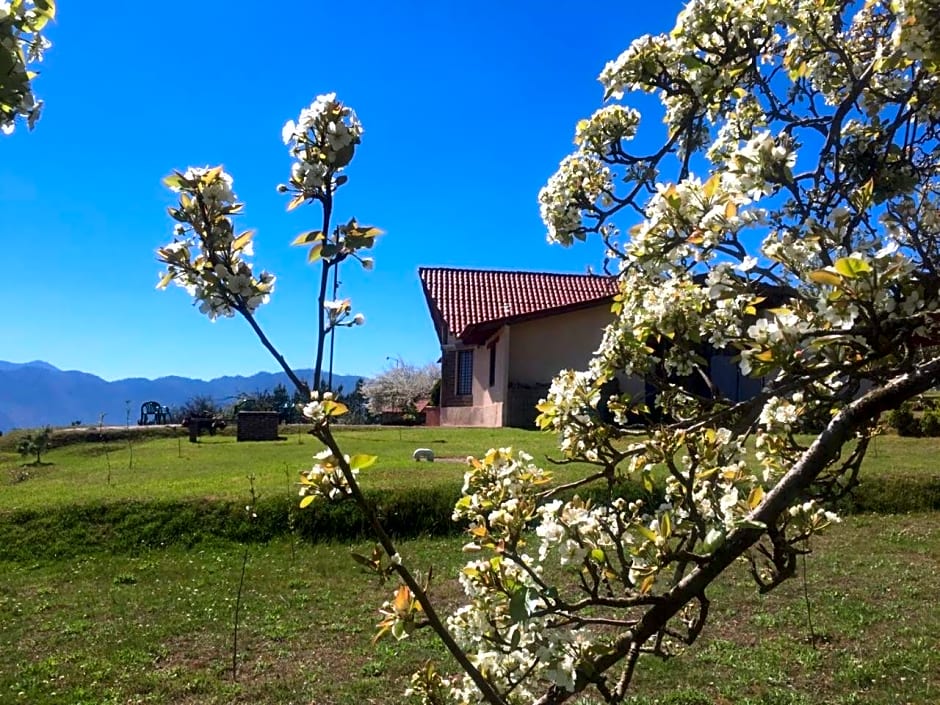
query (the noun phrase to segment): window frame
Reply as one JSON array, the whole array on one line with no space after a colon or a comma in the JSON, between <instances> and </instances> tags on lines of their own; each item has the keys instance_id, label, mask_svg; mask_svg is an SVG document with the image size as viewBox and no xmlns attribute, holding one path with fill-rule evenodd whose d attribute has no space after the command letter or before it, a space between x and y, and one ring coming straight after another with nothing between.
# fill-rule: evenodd
<instances>
[{"instance_id":1,"label":"window frame","mask_svg":"<svg viewBox=\"0 0 940 705\"><path fill-rule=\"evenodd\" d=\"M471 396L473 392L473 361L474 353L473 349L463 349L455 351L456 358L455 375L455 395L461 397Z\"/></svg>"},{"instance_id":2,"label":"window frame","mask_svg":"<svg viewBox=\"0 0 940 705\"><path fill-rule=\"evenodd\" d=\"M496 385L496 349L497 341L495 340L488 345L489 355L489 371L488 386L491 388Z\"/></svg>"}]
</instances>

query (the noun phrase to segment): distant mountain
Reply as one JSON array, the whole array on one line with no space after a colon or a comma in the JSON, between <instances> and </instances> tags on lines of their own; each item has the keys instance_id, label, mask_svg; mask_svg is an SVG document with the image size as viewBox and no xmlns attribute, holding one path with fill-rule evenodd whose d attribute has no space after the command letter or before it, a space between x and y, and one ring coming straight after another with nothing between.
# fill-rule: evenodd
<instances>
[{"instance_id":1,"label":"distant mountain","mask_svg":"<svg viewBox=\"0 0 940 705\"><path fill-rule=\"evenodd\" d=\"M60 371L56 367L44 361L38 360L27 362L28 363L15 363L0 361L0 371L5 371L19 369L23 367L32 367L49 370Z\"/></svg>"},{"instance_id":2,"label":"distant mountain","mask_svg":"<svg viewBox=\"0 0 940 705\"><path fill-rule=\"evenodd\" d=\"M45 425L64 426L79 420L82 425L95 425L103 412L105 425L124 425L128 419L132 425L139 419L141 403L152 400L173 408L196 396L207 396L220 406L228 405L242 395L273 389L278 384L282 384L293 394L293 387L285 374L261 372L250 376L226 376L207 381L175 376L156 379L132 378L109 382L93 375L77 371L63 371L45 362L13 363L0 361L0 430L5 431L15 428L32 428ZM360 376L333 374L334 388L353 389ZM298 370L299 377L310 380L312 370Z\"/></svg>"}]
</instances>

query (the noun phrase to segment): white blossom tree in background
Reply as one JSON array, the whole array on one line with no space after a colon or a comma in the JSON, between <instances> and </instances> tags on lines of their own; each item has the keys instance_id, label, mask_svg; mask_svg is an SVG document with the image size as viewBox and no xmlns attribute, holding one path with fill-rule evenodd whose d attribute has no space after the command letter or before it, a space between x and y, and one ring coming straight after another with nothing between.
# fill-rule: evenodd
<instances>
[{"instance_id":1,"label":"white blossom tree in background","mask_svg":"<svg viewBox=\"0 0 940 705\"><path fill-rule=\"evenodd\" d=\"M427 582L417 580L361 494L355 474L376 458L343 454L330 433L329 419L344 410L334 400L316 397L304 408L325 448L302 478L303 505L320 498L352 498L364 509L382 547L374 569L397 574L402 583L382 609L381 631L402 638L425 626L436 632L463 672L446 675L430 664L414 676L410 693L422 703L563 704L590 690L592 702L620 703L626 698L642 654L666 656L696 639L708 622L710 584L740 557L748 560L758 590L768 591L793 574L808 537L837 520L830 505L852 487L880 414L936 384L940 371L940 214L938 210L940 96L940 8L934 0L690 0L670 33L640 38L600 73L606 104L576 127L575 147L538 197L552 243L599 238L622 283L613 321L587 370L561 372L540 407L540 426L559 434L561 455L594 468L579 481L558 487L526 454L497 449L471 461L454 517L469 524L472 560L459 575L467 602L445 620L436 612ZM666 136L657 148L633 150L642 117L628 102L637 93L655 94L662 102ZM731 353L741 375L763 380L756 395L743 400L725 394L708 361L713 352ZM641 397L608 393L613 379L642 378L653 392ZM616 485L634 479L650 490L646 502L617 500ZM247 279L242 307L267 294L263 277ZM589 501L572 494L598 483L611 489L608 501ZM188 282L198 291L210 274Z\"/></svg>"},{"instance_id":2,"label":"white blossom tree in background","mask_svg":"<svg viewBox=\"0 0 940 705\"><path fill-rule=\"evenodd\" d=\"M50 43L42 33L48 22L55 17L55 4L53 0L0 0L0 130L5 134L12 133L18 118L25 118L31 130L40 116L43 103L33 93L32 81L36 74L34 65L42 61L44 51L50 47Z\"/></svg>"},{"instance_id":3,"label":"white blossom tree in background","mask_svg":"<svg viewBox=\"0 0 940 705\"><path fill-rule=\"evenodd\" d=\"M413 406L417 401L429 399L433 388L440 378L440 371L438 365L433 363L420 367L398 360L395 364L363 384L362 393L366 397L369 410L373 413L380 413L384 410L396 410L401 411Z\"/></svg>"}]
</instances>

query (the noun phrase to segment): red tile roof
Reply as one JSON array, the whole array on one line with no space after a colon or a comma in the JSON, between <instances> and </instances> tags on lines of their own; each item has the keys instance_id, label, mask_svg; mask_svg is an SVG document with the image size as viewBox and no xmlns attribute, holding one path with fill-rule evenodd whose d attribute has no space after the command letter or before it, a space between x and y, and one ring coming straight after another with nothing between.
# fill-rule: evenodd
<instances>
[{"instance_id":1,"label":"red tile roof","mask_svg":"<svg viewBox=\"0 0 940 705\"><path fill-rule=\"evenodd\" d=\"M436 324L442 325L453 335L465 340L482 330L491 330L508 321L536 317L602 302L611 298L618 292L616 277L593 275L445 268L419 268L419 274L429 306Z\"/></svg>"}]
</instances>

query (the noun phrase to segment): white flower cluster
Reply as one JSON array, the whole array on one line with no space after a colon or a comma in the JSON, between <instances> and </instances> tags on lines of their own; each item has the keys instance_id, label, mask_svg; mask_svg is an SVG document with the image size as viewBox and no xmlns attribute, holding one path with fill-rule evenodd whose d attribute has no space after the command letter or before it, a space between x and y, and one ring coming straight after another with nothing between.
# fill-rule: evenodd
<instances>
[{"instance_id":1,"label":"white flower cluster","mask_svg":"<svg viewBox=\"0 0 940 705\"><path fill-rule=\"evenodd\" d=\"M589 575L636 597L669 589L663 568L668 565L679 541L686 540L691 529L699 536L697 542L684 548L704 554L718 547L726 535L736 528L763 496L758 480L745 466L746 447L722 427L687 435L679 445L694 451L695 459L677 454L678 445L667 434L657 434L629 448L632 458L627 473L648 474L667 457L674 458L694 488L674 479L667 484L666 502L649 510L642 501L621 500L596 505L576 497L567 501L553 500L535 508L533 504L545 476L525 454L514 457L510 449L492 450L468 471L454 518L470 521L473 549L490 548L492 556L467 563L459 578L468 602L447 620L452 633L484 676L499 689L521 680L518 693L529 694L528 686L544 678L566 689L574 689L579 666L607 642L604 630L558 628L572 621L565 599L545 581L550 560L582 578L582 599L592 595ZM455 702L475 702L472 682L465 678L463 683L436 681L439 686L446 685ZM535 557L521 550L526 541L519 528L534 524L539 543ZM422 691L429 687L426 679L419 679Z\"/></svg>"},{"instance_id":2,"label":"white flower cluster","mask_svg":"<svg viewBox=\"0 0 940 705\"><path fill-rule=\"evenodd\" d=\"M665 35L652 36L644 35L634 40L629 47L614 60L607 63L599 76L599 80L604 87L606 95L619 100L623 98L625 92L637 90L649 91L649 80L653 72L659 70L657 63L661 61L666 65L677 65L680 58L670 38Z\"/></svg>"},{"instance_id":3,"label":"white flower cluster","mask_svg":"<svg viewBox=\"0 0 940 705\"><path fill-rule=\"evenodd\" d=\"M940 20L940 10L932 0L893 0L891 9L898 14L891 39L894 47L898 53L909 61L918 61L931 58L935 63L940 61L940 42L936 35L937 24Z\"/></svg>"},{"instance_id":4,"label":"white flower cluster","mask_svg":"<svg viewBox=\"0 0 940 705\"><path fill-rule=\"evenodd\" d=\"M41 32L55 13L54 7L44 3L37 4L34 0L19 0L12 3L8 0L0 0L0 53L3 57L3 77L0 83L0 133L10 134L14 131L16 118L26 117L28 127L32 129L39 118L43 103L35 97L32 87L35 68L32 64L42 61L43 53L52 45Z\"/></svg>"},{"instance_id":5,"label":"white flower cluster","mask_svg":"<svg viewBox=\"0 0 940 705\"><path fill-rule=\"evenodd\" d=\"M313 198L324 191L333 188L333 176L351 161L356 146L360 143L363 128L354 111L337 100L335 92L318 96L310 106L302 110L297 121L290 120L285 123L281 136L295 161L291 170L290 184L305 198Z\"/></svg>"},{"instance_id":6,"label":"white flower cluster","mask_svg":"<svg viewBox=\"0 0 940 705\"><path fill-rule=\"evenodd\" d=\"M791 522L796 524L799 530L812 532L820 530L834 523L840 523L842 519L835 513L821 508L814 500L810 500L801 504L790 507L788 511Z\"/></svg>"},{"instance_id":7,"label":"white flower cluster","mask_svg":"<svg viewBox=\"0 0 940 705\"><path fill-rule=\"evenodd\" d=\"M610 195L613 191L613 174L595 155L579 152L565 158L561 163L558 170L541 190L538 197L542 219L548 230L548 241L570 246L575 239L584 240L580 212L610 205Z\"/></svg>"},{"instance_id":8,"label":"white flower cluster","mask_svg":"<svg viewBox=\"0 0 940 705\"><path fill-rule=\"evenodd\" d=\"M730 192L742 194L751 200L757 200L772 193L778 186L792 180L792 169L796 161L796 155L789 140L782 137L775 138L766 130L750 138L745 144L730 155L726 164L726 169L722 174L723 186Z\"/></svg>"},{"instance_id":9,"label":"white flower cluster","mask_svg":"<svg viewBox=\"0 0 940 705\"><path fill-rule=\"evenodd\" d=\"M275 276L265 270L256 276L247 258L253 251L250 231L236 235L232 216L242 209L232 188L233 178L220 168L190 168L183 173L177 173L164 180L170 189L180 194L179 207L170 209L171 216L177 221L172 242L157 251L158 259L168 266L157 287L163 288L171 281L184 288L193 297L201 312L213 320L219 317L232 317L237 310L250 314L269 299L274 287Z\"/></svg>"},{"instance_id":10,"label":"white flower cluster","mask_svg":"<svg viewBox=\"0 0 940 705\"><path fill-rule=\"evenodd\" d=\"M319 425L326 421L329 417L337 415L339 403L335 401L333 393L328 391L322 393L315 391L311 391L311 400L303 406L302 413L307 418L315 425Z\"/></svg>"},{"instance_id":11,"label":"white flower cluster","mask_svg":"<svg viewBox=\"0 0 940 705\"><path fill-rule=\"evenodd\" d=\"M581 149L602 158L610 155L619 145L622 140L628 140L634 137L640 117L639 111L619 104L611 104L603 107L594 113L590 118L580 121L577 126L574 142Z\"/></svg>"},{"instance_id":12,"label":"white flower cluster","mask_svg":"<svg viewBox=\"0 0 940 705\"><path fill-rule=\"evenodd\" d=\"M559 619L550 613L542 614L548 603L540 594L539 579L532 571L532 558L523 554L518 562L496 556L489 559L468 563L461 573L460 582L470 602L456 611L448 620L448 627L474 664L497 689L505 691L517 682L513 702L529 702L535 699L529 687L540 679L546 679L568 690L573 690L579 660L588 645L577 631L555 628ZM475 688L469 678L464 678L462 685L453 684L452 696L458 702L476 702Z\"/></svg>"},{"instance_id":13,"label":"white flower cluster","mask_svg":"<svg viewBox=\"0 0 940 705\"><path fill-rule=\"evenodd\" d=\"M597 416L597 407L601 399L600 387L596 383L596 377L587 371L561 370L553 380L545 399L541 400L537 407L541 414L537 423L543 428L549 428L560 433L560 448L567 457L581 457L592 461L597 459L596 450L600 445L605 431Z\"/></svg>"},{"instance_id":14,"label":"white flower cluster","mask_svg":"<svg viewBox=\"0 0 940 705\"><path fill-rule=\"evenodd\" d=\"M522 533L535 514L537 506L537 491L550 481L550 475L532 462L532 457L524 452L513 453L513 448L490 449L482 459L468 458L469 470L465 473L461 498L456 505L452 516L455 521L468 521L477 546L491 545L496 541L505 541L511 546L520 541Z\"/></svg>"},{"instance_id":15,"label":"white flower cluster","mask_svg":"<svg viewBox=\"0 0 940 705\"><path fill-rule=\"evenodd\" d=\"M332 451L327 449L318 453L314 456L315 462L312 468L301 473L299 495L303 498L300 507L305 507L317 498L323 498L334 500L343 498L350 494L350 487L339 461ZM351 472L355 478L358 474L358 469L352 468ZM349 456L344 456L344 460L348 467L350 461Z\"/></svg>"}]
</instances>

